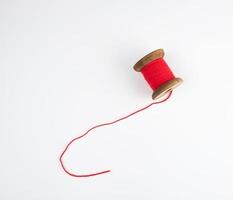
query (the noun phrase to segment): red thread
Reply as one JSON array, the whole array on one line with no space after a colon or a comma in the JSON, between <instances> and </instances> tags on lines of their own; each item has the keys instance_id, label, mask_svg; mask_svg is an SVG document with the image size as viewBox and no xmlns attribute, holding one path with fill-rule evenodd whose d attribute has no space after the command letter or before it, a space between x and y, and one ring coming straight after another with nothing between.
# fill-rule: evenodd
<instances>
[{"instance_id":1,"label":"red thread","mask_svg":"<svg viewBox=\"0 0 233 200\"><path fill-rule=\"evenodd\" d=\"M99 172L88 174L81 175L72 173L66 168L63 161L63 157L68 149L72 143L80 139L85 136L90 132L95 129L105 126L111 125L123 120L124 120L142 111L147 109L153 105L162 103L169 99L172 93L172 91L171 90L168 94L168 96L164 99L160 101L156 102L154 102L140 109L139 109L132 113L118 119L111 122L109 122L101 124L94 126L86 131L85 133L80 136L73 139L67 144L65 148L62 152L59 159L61 165L64 171L69 175L75 177L89 177L98 175L107 173L111 171L112 170L107 170Z\"/></svg>"},{"instance_id":2,"label":"red thread","mask_svg":"<svg viewBox=\"0 0 233 200\"><path fill-rule=\"evenodd\" d=\"M175 78L172 72L167 64L163 59L164 58L159 58L155 60L151 62L150 62L143 67L141 71L145 79L153 90L154 91L160 86L164 83Z\"/></svg>"}]
</instances>

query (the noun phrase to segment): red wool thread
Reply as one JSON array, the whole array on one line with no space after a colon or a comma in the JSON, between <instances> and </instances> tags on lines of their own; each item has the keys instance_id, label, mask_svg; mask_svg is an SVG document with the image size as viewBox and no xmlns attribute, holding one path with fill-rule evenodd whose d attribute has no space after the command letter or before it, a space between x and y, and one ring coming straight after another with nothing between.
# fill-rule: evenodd
<instances>
[{"instance_id":1,"label":"red wool thread","mask_svg":"<svg viewBox=\"0 0 233 200\"><path fill-rule=\"evenodd\" d=\"M169 81L175 78L175 77L171 70L163 58L159 58L155 60L151 62L150 62L143 67L141 71L145 79L153 90L154 91L160 86L168 81Z\"/></svg>"},{"instance_id":2,"label":"red wool thread","mask_svg":"<svg viewBox=\"0 0 233 200\"><path fill-rule=\"evenodd\" d=\"M86 131L86 132L79 136L73 139L67 144L65 148L62 152L59 159L61 165L63 170L69 175L75 177L81 178L82 177L89 177L98 175L107 173L111 171L112 170L107 170L99 172L88 174L76 174L69 171L66 167L64 163L63 158L65 154L71 145L72 144L76 141L82 138L87 135L87 134L95 129L102 127L111 125L126 119L142 111L147 109L153 105L162 103L169 99L172 93L172 91L171 90L168 94L168 96L164 99L160 101L154 102L146 106L131 113L125 116L113 121L97 125L92 127Z\"/></svg>"}]
</instances>

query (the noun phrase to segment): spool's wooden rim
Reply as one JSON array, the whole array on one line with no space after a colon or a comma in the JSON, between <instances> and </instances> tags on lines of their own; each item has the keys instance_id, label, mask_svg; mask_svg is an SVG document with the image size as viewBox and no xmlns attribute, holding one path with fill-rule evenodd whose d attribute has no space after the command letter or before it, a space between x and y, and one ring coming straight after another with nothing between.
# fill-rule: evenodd
<instances>
[{"instance_id":1,"label":"spool's wooden rim","mask_svg":"<svg viewBox=\"0 0 233 200\"><path fill-rule=\"evenodd\" d=\"M157 99L163 96L174 89L180 85L183 81L181 78L175 78L173 79L168 81L160 86L153 92L152 97L153 100Z\"/></svg>"},{"instance_id":2,"label":"spool's wooden rim","mask_svg":"<svg viewBox=\"0 0 233 200\"><path fill-rule=\"evenodd\" d=\"M159 58L163 58L165 53L164 54L164 50L162 49L158 49L148 54L138 61L134 66L134 70L138 72L140 72L144 66L150 62L155 60Z\"/></svg>"}]
</instances>

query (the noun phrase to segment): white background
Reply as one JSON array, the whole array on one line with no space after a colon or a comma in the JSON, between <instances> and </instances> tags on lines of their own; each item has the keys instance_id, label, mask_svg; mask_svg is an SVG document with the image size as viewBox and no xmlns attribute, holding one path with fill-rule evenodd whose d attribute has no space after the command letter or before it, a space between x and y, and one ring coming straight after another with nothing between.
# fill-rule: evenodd
<instances>
[{"instance_id":1,"label":"white background","mask_svg":"<svg viewBox=\"0 0 233 200\"><path fill-rule=\"evenodd\" d=\"M62 0L53 1L1 0L0 5L0 160L0 200L33 200L50 199L89 200L93 199L110 200L148 199L169 200L173 199L182 200L233 200L233 77L233 62L232 58L233 48L233 1L197 0L178 1L166 0L161 1L123 0L118 1ZM66 165L73 173L89 173L101 170L112 169L110 174L90 178L78 179L68 176L62 171L58 161L59 154L69 140L81 134L88 128L94 125L121 117L151 102L151 91L140 74L133 71L132 67L138 59L156 48L165 48L166 60L176 75L184 78L184 84L176 90L168 102L154 107L116 125L97 130L73 145L66 157Z\"/></svg>"}]
</instances>

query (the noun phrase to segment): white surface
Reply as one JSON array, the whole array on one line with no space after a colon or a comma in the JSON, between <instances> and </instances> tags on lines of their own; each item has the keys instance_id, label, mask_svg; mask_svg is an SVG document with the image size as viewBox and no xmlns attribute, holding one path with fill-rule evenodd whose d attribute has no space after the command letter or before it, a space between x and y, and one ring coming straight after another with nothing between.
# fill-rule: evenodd
<instances>
[{"instance_id":1,"label":"white surface","mask_svg":"<svg viewBox=\"0 0 233 200\"><path fill-rule=\"evenodd\" d=\"M214 1L192 0L186 1L139 1L135 0L109 1L68 1L62 0L56 1L0 0L0 79L1 83L0 142L0 199L5 200L19 199L28 200L54 199L59 200L96 199L107 200L150 199L169 200L173 199L182 200L192 199L199 200L233 200L233 127L232 123L233 111L233 77L233 62L232 58L233 46L233 11L233 1ZM111 174L85 179L75 179L64 174L59 165L58 157L67 142L93 125L111 120L124 115L151 102L151 91L140 74L132 70L133 64L145 54L160 47L166 50L166 60L176 75L182 77L185 81L183 85L177 89L169 102L156 106L117 125L98 130L73 146L66 158L67 164L73 172L86 173L112 168Z\"/></svg>"}]
</instances>

